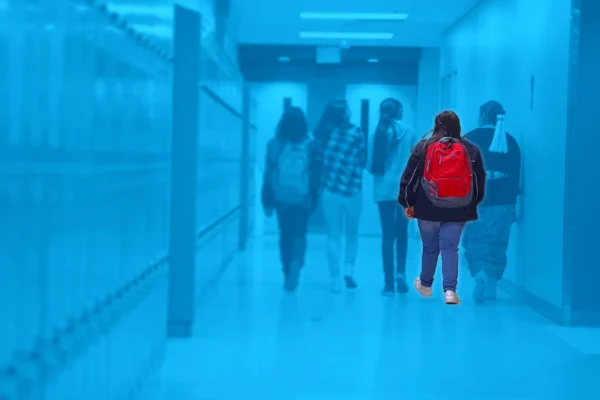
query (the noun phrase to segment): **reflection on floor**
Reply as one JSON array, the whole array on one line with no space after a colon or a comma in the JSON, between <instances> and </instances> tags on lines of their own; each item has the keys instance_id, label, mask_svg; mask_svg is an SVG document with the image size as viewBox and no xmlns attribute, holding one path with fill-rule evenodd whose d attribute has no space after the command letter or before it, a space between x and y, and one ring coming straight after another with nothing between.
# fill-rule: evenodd
<instances>
[{"instance_id":1,"label":"reflection on floor","mask_svg":"<svg viewBox=\"0 0 600 400\"><path fill-rule=\"evenodd\" d=\"M362 239L357 272L358 290L337 295L329 294L324 237L311 237L308 260L299 291L293 295L283 293L275 236L255 240L251 251L239 258L229 269L199 312L195 338L170 342L163 374L163 400L227 400L232 399L297 400L525 400L600 399L600 385L594 383L600 375L600 354L569 345L569 335L565 328L559 328L507 295L500 294L496 304L475 305L471 300L472 285L468 273L463 270L459 290L464 303L459 306L444 306L440 287L436 287L434 299L424 299L413 293L384 299L379 293L382 281L378 239ZM408 276L412 279L418 268L418 242L410 245ZM600 342L600 334L596 331L589 335Z\"/></svg>"}]
</instances>

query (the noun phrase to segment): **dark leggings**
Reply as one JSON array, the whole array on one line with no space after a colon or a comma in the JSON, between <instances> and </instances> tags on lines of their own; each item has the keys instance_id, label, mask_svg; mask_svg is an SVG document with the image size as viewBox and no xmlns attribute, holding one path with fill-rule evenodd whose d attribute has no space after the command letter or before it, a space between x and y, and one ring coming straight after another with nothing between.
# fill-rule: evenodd
<instances>
[{"instance_id":1,"label":"dark leggings","mask_svg":"<svg viewBox=\"0 0 600 400\"><path fill-rule=\"evenodd\" d=\"M382 227L382 254L384 277L386 285L393 285L396 274L404 274L406 265L408 234L407 230L408 226L408 222L404 215L403 211L399 204L395 201L384 201L378 203L381 227ZM395 261L394 258L394 246L395 248Z\"/></svg>"},{"instance_id":2,"label":"dark leggings","mask_svg":"<svg viewBox=\"0 0 600 400\"><path fill-rule=\"evenodd\" d=\"M310 216L309 208L293 206L278 206L276 209L278 223L280 234L280 255L284 274L287 278L292 263L296 262L300 269L304 264L307 242L306 238L308 223Z\"/></svg>"}]
</instances>

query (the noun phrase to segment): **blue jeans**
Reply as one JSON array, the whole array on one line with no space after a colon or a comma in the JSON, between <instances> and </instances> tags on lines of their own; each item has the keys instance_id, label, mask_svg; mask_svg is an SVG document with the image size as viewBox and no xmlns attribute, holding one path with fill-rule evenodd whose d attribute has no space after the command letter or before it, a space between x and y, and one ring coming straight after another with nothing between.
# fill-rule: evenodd
<instances>
[{"instance_id":1,"label":"blue jeans","mask_svg":"<svg viewBox=\"0 0 600 400\"><path fill-rule=\"evenodd\" d=\"M462 232L465 226L466 222L438 222L418 220L419 229L423 244L422 261L422 266L420 278L422 286L427 287L431 287L433 283L436 268L439 254L442 253L442 262L443 284L444 291L448 290L455 291L457 286L458 274L458 248Z\"/></svg>"}]
</instances>

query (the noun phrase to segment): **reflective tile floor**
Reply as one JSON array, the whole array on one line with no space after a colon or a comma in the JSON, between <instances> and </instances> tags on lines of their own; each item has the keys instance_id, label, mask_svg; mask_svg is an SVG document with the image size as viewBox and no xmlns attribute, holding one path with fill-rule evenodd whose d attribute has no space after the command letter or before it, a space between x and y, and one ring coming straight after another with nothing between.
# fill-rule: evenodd
<instances>
[{"instance_id":1,"label":"reflective tile floor","mask_svg":"<svg viewBox=\"0 0 600 400\"><path fill-rule=\"evenodd\" d=\"M527 400L600 399L600 331L596 329L570 329L559 327L502 292L494 304L475 305L471 299L472 284L467 272L462 270L459 293L464 303L459 306L445 306L438 286L432 299L423 299L413 292L386 299L379 294L382 282L378 238L361 239L356 275L359 289L339 295L329 294L324 237L310 237L307 263L298 292L290 294L283 293L276 237L255 238L249 251L234 262L207 298L198 314L194 338L170 341L162 376L162 400L227 400L232 399L292 400ZM410 245L408 271L410 281L418 273L419 245L416 241Z\"/></svg>"}]
</instances>

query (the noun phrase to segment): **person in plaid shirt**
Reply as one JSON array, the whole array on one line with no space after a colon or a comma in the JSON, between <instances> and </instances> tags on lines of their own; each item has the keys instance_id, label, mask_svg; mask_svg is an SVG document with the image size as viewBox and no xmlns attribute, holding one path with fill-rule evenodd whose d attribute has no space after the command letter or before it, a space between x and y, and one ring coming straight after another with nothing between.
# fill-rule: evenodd
<instances>
[{"instance_id":1,"label":"person in plaid shirt","mask_svg":"<svg viewBox=\"0 0 600 400\"><path fill-rule=\"evenodd\" d=\"M321 166L322 204L328 231L328 254L329 266L332 279L331 291L335 293L340 293L344 285L348 288L357 288L354 278L354 266L358 249L358 228L362 205L363 172L366 166L366 152L365 139L360 128L350 123L350 114L348 103L344 100L338 100L328 104L314 133L315 139L316 153L320 154ZM342 254L342 240L345 235L346 244L343 261ZM343 280L341 264L344 263Z\"/></svg>"}]
</instances>

